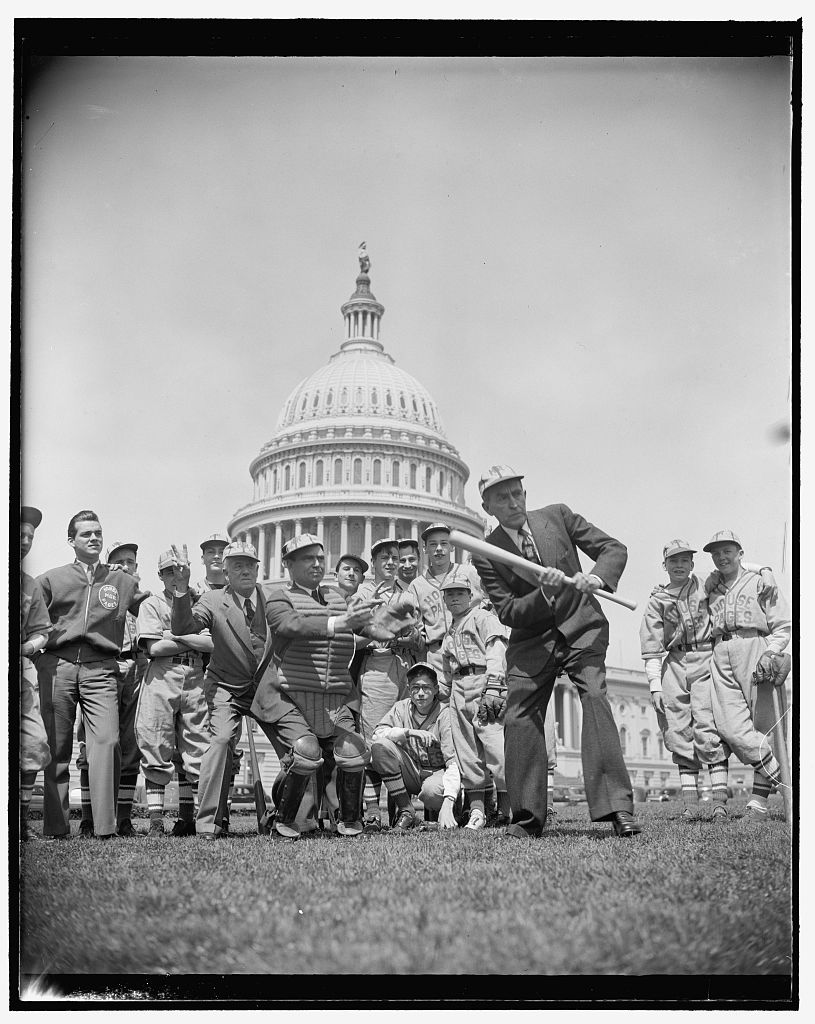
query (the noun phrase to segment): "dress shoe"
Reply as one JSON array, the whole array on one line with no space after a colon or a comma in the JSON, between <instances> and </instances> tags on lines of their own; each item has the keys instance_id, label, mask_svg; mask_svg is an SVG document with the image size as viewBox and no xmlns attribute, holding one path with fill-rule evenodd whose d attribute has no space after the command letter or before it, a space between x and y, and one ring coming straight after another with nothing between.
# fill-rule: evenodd
<instances>
[{"instance_id":1,"label":"dress shoe","mask_svg":"<svg viewBox=\"0 0 815 1024\"><path fill-rule=\"evenodd\" d=\"M363 832L368 835L381 833L383 830L381 819L372 817L364 819Z\"/></svg>"},{"instance_id":2,"label":"dress shoe","mask_svg":"<svg viewBox=\"0 0 815 1024\"><path fill-rule=\"evenodd\" d=\"M114 832L114 833L96 835L97 840L117 840L121 838L119 834Z\"/></svg>"},{"instance_id":3,"label":"dress shoe","mask_svg":"<svg viewBox=\"0 0 815 1024\"><path fill-rule=\"evenodd\" d=\"M631 837L641 832L641 826L636 823L631 813L624 811L618 811L613 814L612 822L615 833L618 837Z\"/></svg>"},{"instance_id":4,"label":"dress shoe","mask_svg":"<svg viewBox=\"0 0 815 1024\"><path fill-rule=\"evenodd\" d=\"M144 838L143 834L135 830L133 825L131 819L124 819L118 824L117 831L118 835L122 838Z\"/></svg>"},{"instance_id":5,"label":"dress shoe","mask_svg":"<svg viewBox=\"0 0 815 1024\"><path fill-rule=\"evenodd\" d=\"M535 838L535 836L519 825L510 823L512 824L507 825L505 831L505 835L522 839L528 839Z\"/></svg>"}]
</instances>

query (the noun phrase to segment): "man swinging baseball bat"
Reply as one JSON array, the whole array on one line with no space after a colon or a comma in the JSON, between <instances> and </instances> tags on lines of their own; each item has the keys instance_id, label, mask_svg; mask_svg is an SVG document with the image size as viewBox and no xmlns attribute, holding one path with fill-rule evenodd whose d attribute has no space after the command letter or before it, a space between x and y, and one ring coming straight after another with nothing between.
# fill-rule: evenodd
<instances>
[{"instance_id":1,"label":"man swinging baseball bat","mask_svg":"<svg viewBox=\"0 0 815 1024\"><path fill-rule=\"evenodd\" d=\"M505 465L491 466L478 483L484 510L501 524L486 539L496 549L495 556L478 554L473 560L501 622L512 629L507 648L507 705L504 723L507 792L513 815L506 834L520 838L541 835L547 816L547 755L543 719L558 673L565 672L577 687L583 709L582 758L589 814L594 821L611 821L616 836L631 837L641 831L633 816L633 792L606 692L604 659L608 643L608 623L593 595L615 589L627 560L627 548L561 503L527 513L522 474ZM511 568L504 564L506 553L538 564L539 569ZM578 548L596 561L591 573L583 574L577 552ZM569 576L573 585L563 586Z\"/></svg>"}]
</instances>

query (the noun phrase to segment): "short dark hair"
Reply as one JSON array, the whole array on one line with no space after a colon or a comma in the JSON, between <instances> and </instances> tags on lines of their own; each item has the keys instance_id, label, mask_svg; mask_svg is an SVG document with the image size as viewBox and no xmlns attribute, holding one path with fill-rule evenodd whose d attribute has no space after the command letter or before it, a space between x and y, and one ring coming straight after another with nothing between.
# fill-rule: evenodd
<instances>
[{"instance_id":1,"label":"short dark hair","mask_svg":"<svg viewBox=\"0 0 815 1024\"><path fill-rule=\"evenodd\" d=\"M100 522L98 515L93 510L82 510L74 515L69 522L68 527L68 538L72 539L76 536L77 528L77 524L81 522Z\"/></svg>"}]
</instances>

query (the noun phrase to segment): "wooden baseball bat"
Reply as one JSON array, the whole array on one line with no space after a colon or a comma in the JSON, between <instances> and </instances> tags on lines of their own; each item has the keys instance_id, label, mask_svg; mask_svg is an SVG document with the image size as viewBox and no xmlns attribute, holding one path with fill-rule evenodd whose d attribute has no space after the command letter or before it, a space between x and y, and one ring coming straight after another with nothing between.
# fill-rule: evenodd
<instances>
[{"instance_id":1,"label":"wooden baseball bat","mask_svg":"<svg viewBox=\"0 0 815 1024\"><path fill-rule=\"evenodd\" d=\"M541 576L548 570L541 566L520 556L456 530L452 530L450 534L450 542L454 545L479 554L491 561L503 563L518 568L533 572ZM637 604L619 595L602 590L593 591L593 596L621 605L631 610L636 610ZM564 583L574 585L574 577L565 577Z\"/></svg>"},{"instance_id":2,"label":"wooden baseball bat","mask_svg":"<svg viewBox=\"0 0 815 1024\"><path fill-rule=\"evenodd\" d=\"M777 758L780 766L785 819L788 823L792 823L792 785L790 765L786 736L785 721L787 709L786 694L784 684L778 686L773 685L773 703L777 721L775 727Z\"/></svg>"},{"instance_id":3,"label":"wooden baseball bat","mask_svg":"<svg viewBox=\"0 0 815 1024\"><path fill-rule=\"evenodd\" d=\"M259 834L264 835L269 817L269 813L266 804L265 792L260 774L259 765L253 734L253 719L247 718L247 733L249 742L250 760L253 777L253 792L255 803Z\"/></svg>"}]
</instances>

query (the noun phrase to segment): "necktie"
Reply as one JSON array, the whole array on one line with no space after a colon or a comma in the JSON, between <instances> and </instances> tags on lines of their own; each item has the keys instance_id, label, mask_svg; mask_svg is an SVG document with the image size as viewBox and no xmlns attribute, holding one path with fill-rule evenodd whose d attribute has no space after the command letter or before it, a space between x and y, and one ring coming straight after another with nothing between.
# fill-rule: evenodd
<instances>
[{"instance_id":1,"label":"necktie","mask_svg":"<svg viewBox=\"0 0 815 1024\"><path fill-rule=\"evenodd\" d=\"M255 609L251 600L247 598L244 603L244 612L247 625L251 631L254 618Z\"/></svg>"},{"instance_id":2,"label":"necktie","mask_svg":"<svg viewBox=\"0 0 815 1024\"><path fill-rule=\"evenodd\" d=\"M537 564L541 564L536 552L532 538L528 531L522 528L519 532L521 543L521 548L524 558Z\"/></svg>"},{"instance_id":3,"label":"necktie","mask_svg":"<svg viewBox=\"0 0 815 1024\"><path fill-rule=\"evenodd\" d=\"M313 599L322 605L325 605L325 601L319 589L316 589L311 592Z\"/></svg>"}]
</instances>

